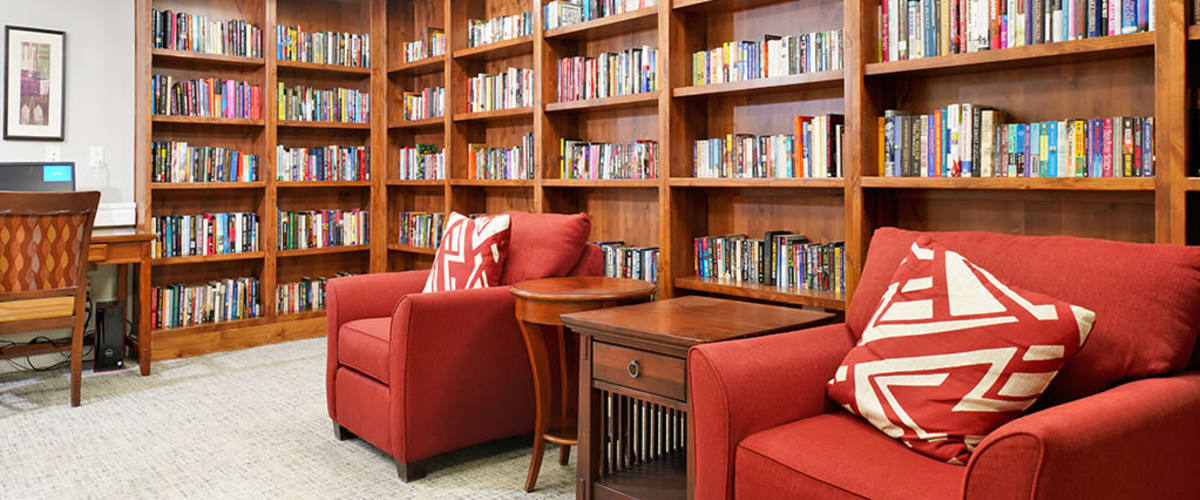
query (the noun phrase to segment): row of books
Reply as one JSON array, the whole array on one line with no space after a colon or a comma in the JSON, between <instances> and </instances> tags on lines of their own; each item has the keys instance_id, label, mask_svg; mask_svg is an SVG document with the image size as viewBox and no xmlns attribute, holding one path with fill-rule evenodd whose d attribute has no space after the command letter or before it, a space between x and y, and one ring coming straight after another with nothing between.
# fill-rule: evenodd
<instances>
[{"instance_id":1,"label":"row of books","mask_svg":"<svg viewBox=\"0 0 1200 500\"><path fill-rule=\"evenodd\" d=\"M402 106L403 120L417 120L440 117L445 115L445 87L432 87L423 89L419 92L404 92Z\"/></svg>"},{"instance_id":2,"label":"row of books","mask_svg":"<svg viewBox=\"0 0 1200 500\"><path fill-rule=\"evenodd\" d=\"M657 5L657 0L555 0L543 5L545 30L549 30L570 25L651 7Z\"/></svg>"},{"instance_id":3,"label":"row of books","mask_svg":"<svg viewBox=\"0 0 1200 500\"><path fill-rule=\"evenodd\" d=\"M398 153L399 161L398 180L438 180L446 178L445 149L439 149L433 144L418 144L414 146L400 147Z\"/></svg>"},{"instance_id":4,"label":"row of books","mask_svg":"<svg viewBox=\"0 0 1200 500\"><path fill-rule=\"evenodd\" d=\"M257 26L242 20L233 19L225 21L212 19L207 16L165 10L151 9L151 29L153 48L247 57L262 57L262 30Z\"/></svg>"},{"instance_id":5,"label":"row of books","mask_svg":"<svg viewBox=\"0 0 1200 500\"><path fill-rule=\"evenodd\" d=\"M532 131L521 138L521 144L508 148L489 148L486 144L468 143L468 173L471 179L534 179L534 144Z\"/></svg>"},{"instance_id":6,"label":"row of books","mask_svg":"<svg viewBox=\"0 0 1200 500\"><path fill-rule=\"evenodd\" d=\"M277 181L354 181L370 179L370 146L345 146L333 145L308 148L288 148L282 145L277 145Z\"/></svg>"},{"instance_id":7,"label":"row of books","mask_svg":"<svg viewBox=\"0 0 1200 500\"><path fill-rule=\"evenodd\" d=\"M756 283L772 286L838 293L845 293L844 274L845 254L843 241L825 243L811 242L804 235L785 231L766 231L763 238L750 238L744 234L732 234L694 238L694 268L698 276L728 280L735 282Z\"/></svg>"},{"instance_id":8,"label":"row of books","mask_svg":"<svg viewBox=\"0 0 1200 500\"><path fill-rule=\"evenodd\" d=\"M202 78L178 81L167 75L154 75L151 80L152 92L152 114L220 118L239 118L262 119L262 95L260 87L246 82L213 78Z\"/></svg>"},{"instance_id":9,"label":"row of books","mask_svg":"<svg viewBox=\"0 0 1200 500\"><path fill-rule=\"evenodd\" d=\"M300 281L278 284L276 288L276 314L291 314L303 312L324 310L326 303L326 284L330 278L322 277L313 278L309 277L301 277ZM333 277L341 277L354 276L350 272L339 272Z\"/></svg>"},{"instance_id":10,"label":"row of books","mask_svg":"<svg viewBox=\"0 0 1200 500\"><path fill-rule=\"evenodd\" d=\"M1119 117L1021 123L1005 123L1005 115L997 110L969 104L954 104L925 115L912 115L892 110L885 112L880 128L881 157L880 162L881 175L917 177L1148 177L1155 175L1153 117Z\"/></svg>"},{"instance_id":11,"label":"row of books","mask_svg":"<svg viewBox=\"0 0 1200 500\"><path fill-rule=\"evenodd\" d=\"M560 171L562 179L654 179L658 177L659 144L655 140L640 140L632 144L613 144L560 138Z\"/></svg>"},{"instance_id":12,"label":"row of books","mask_svg":"<svg viewBox=\"0 0 1200 500\"><path fill-rule=\"evenodd\" d=\"M531 11L507 16L499 16L488 19L469 19L467 28L468 47L475 47L531 35L533 31L533 13Z\"/></svg>"},{"instance_id":13,"label":"row of books","mask_svg":"<svg viewBox=\"0 0 1200 500\"><path fill-rule=\"evenodd\" d=\"M415 212L399 212L398 239L399 244L425 248L437 248L444 230L445 219L444 214L419 211Z\"/></svg>"},{"instance_id":14,"label":"row of books","mask_svg":"<svg viewBox=\"0 0 1200 500\"><path fill-rule=\"evenodd\" d=\"M412 62L431 57L443 56L446 52L446 36L442 28L428 27L425 33L421 39L403 43L404 59L405 62Z\"/></svg>"},{"instance_id":15,"label":"row of books","mask_svg":"<svg viewBox=\"0 0 1200 500\"><path fill-rule=\"evenodd\" d=\"M193 146L185 141L153 141L151 145L152 166L152 182L164 183L213 182L254 182L259 180L259 156L224 147L214 146Z\"/></svg>"},{"instance_id":16,"label":"row of books","mask_svg":"<svg viewBox=\"0 0 1200 500\"><path fill-rule=\"evenodd\" d=\"M211 281L207 283L193 285L175 284L152 287L150 296L151 322L154 329L174 328L260 317L263 313L260 298L260 281L254 277L238 277Z\"/></svg>"},{"instance_id":17,"label":"row of books","mask_svg":"<svg viewBox=\"0 0 1200 500\"><path fill-rule=\"evenodd\" d=\"M355 33L324 31L306 32L302 26L281 26L276 26L277 53L275 57L279 60L357 67L370 67L370 35L365 33Z\"/></svg>"},{"instance_id":18,"label":"row of books","mask_svg":"<svg viewBox=\"0 0 1200 500\"><path fill-rule=\"evenodd\" d=\"M155 235L151 248L153 258L231 254L259 251L259 218L256 212L234 212L232 213L212 213L185 215L172 215L152 216L151 225Z\"/></svg>"},{"instance_id":19,"label":"row of books","mask_svg":"<svg viewBox=\"0 0 1200 500\"><path fill-rule=\"evenodd\" d=\"M627 278L642 280L654 283L658 283L659 248L654 246L648 247L637 247L627 246L624 241L604 241L595 243L602 249L605 277Z\"/></svg>"},{"instance_id":20,"label":"row of books","mask_svg":"<svg viewBox=\"0 0 1200 500\"><path fill-rule=\"evenodd\" d=\"M467 98L469 112L477 112L526 107L533 105L534 71L530 69L522 69L509 67L505 72L493 75L481 73L469 79L467 89Z\"/></svg>"},{"instance_id":21,"label":"row of books","mask_svg":"<svg viewBox=\"0 0 1200 500\"><path fill-rule=\"evenodd\" d=\"M1155 5L1154 0L883 0L879 8L880 56L884 62L990 50L1149 31L1154 29Z\"/></svg>"},{"instance_id":22,"label":"row of books","mask_svg":"<svg viewBox=\"0 0 1200 500\"><path fill-rule=\"evenodd\" d=\"M558 67L558 100L562 102L619 96L657 91L657 49L646 46L627 49L620 52L604 52L594 58L583 56L566 57L559 60Z\"/></svg>"},{"instance_id":23,"label":"row of books","mask_svg":"<svg viewBox=\"0 0 1200 500\"><path fill-rule=\"evenodd\" d=\"M288 88L282 80L278 84L278 120L333 122L348 123L369 123L370 100L367 92L349 88L320 89L303 85Z\"/></svg>"},{"instance_id":24,"label":"row of books","mask_svg":"<svg viewBox=\"0 0 1200 500\"><path fill-rule=\"evenodd\" d=\"M331 209L327 210L289 211L278 209L278 218L277 237L279 250L319 248L368 244L370 223L368 210L358 209Z\"/></svg>"},{"instance_id":25,"label":"row of books","mask_svg":"<svg viewBox=\"0 0 1200 500\"><path fill-rule=\"evenodd\" d=\"M706 85L799 74L811 72L843 69L843 31L839 30L801 34L796 36L763 35L759 41L732 41L710 49L693 53L693 85Z\"/></svg>"},{"instance_id":26,"label":"row of books","mask_svg":"<svg viewBox=\"0 0 1200 500\"><path fill-rule=\"evenodd\" d=\"M794 121L794 133L757 136L746 134L729 134L722 138L711 138L694 141L693 162L695 176L707 178L827 178L843 176L842 148L844 133L844 117L840 115L822 115L818 116L795 116Z\"/></svg>"}]
</instances>

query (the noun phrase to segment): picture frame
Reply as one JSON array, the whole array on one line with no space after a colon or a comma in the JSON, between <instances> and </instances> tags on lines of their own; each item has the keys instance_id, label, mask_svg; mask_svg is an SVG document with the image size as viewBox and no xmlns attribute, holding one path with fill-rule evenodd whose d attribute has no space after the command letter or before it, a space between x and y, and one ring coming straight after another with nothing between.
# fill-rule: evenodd
<instances>
[{"instance_id":1,"label":"picture frame","mask_svg":"<svg viewBox=\"0 0 1200 500\"><path fill-rule=\"evenodd\" d=\"M5 140L35 140L60 141L64 140L65 68L65 32L46 29L5 25L4 98L3 120Z\"/></svg>"}]
</instances>

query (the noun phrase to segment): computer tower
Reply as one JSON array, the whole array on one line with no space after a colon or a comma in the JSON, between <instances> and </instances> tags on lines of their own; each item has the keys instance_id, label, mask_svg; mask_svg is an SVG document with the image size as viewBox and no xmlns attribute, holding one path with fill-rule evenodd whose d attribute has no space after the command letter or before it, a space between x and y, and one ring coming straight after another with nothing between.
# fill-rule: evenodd
<instances>
[{"instance_id":1,"label":"computer tower","mask_svg":"<svg viewBox=\"0 0 1200 500\"><path fill-rule=\"evenodd\" d=\"M120 369L124 367L123 363L125 339L125 313L123 305L117 301L97 303L97 309L93 372L99 372Z\"/></svg>"}]
</instances>

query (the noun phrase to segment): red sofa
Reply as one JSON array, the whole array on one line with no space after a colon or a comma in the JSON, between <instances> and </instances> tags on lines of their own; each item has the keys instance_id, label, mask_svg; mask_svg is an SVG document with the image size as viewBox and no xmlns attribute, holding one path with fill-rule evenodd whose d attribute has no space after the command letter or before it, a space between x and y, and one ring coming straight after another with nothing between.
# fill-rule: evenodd
<instances>
[{"instance_id":1,"label":"red sofa","mask_svg":"<svg viewBox=\"0 0 1200 500\"><path fill-rule=\"evenodd\" d=\"M694 423L696 499L853 498L968 499L1200 498L1200 377L1200 350L1196 350L1196 335L1200 328L1200 248L1135 244L1067 237L1026 237L974 232L931 233L932 237L1013 285L1046 294L1094 310L1097 321L1086 346L1063 369L1034 409L993 432L981 443L966 466L950 465L918 454L832 403L826 395L826 384L867 323L900 260L920 233L887 228L875 232L860 285L850 303L845 323L772 336L700 346L688 353Z\"/></svg>"},{"instance_id":2,"label":"red sofa","mask_svg":"<svg viewBox=\"0 0 1200 500\"><path fill-rule=\"evenodd\" d=\"M532 432L534 421L533 387L528 355L515 317L514 300L507 285L537 277L599 275L604 271L600 248L584 242L590 229L586 216L516 214L512 223L512 239L500 287L421 294L429 270L361 275L330 280L327 286L328 347L327 362L327 407L339 440L357 436L394 457L400 478L407 481L425 476L427 457L484 442Z\"/></svg>"}]
</instances>

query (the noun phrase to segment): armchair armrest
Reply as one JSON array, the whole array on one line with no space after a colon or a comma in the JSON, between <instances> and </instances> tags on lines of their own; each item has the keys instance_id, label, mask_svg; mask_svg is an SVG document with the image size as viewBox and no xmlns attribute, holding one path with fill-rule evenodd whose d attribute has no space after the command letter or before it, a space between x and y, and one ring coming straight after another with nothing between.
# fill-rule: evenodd
<instances>
[{"instance_id":1,"label":"armchair armrest","mask_svg":"<svg viewBox=\"0 0 1200 500\"><path fill-rule=\"evenodd\" d=\"M342 324L358 319L391 316L401 298L408 294L422 292L430 270L418 270L402 272L367 274L330 279L326 285L327 313L330 334L335 334Z\"/></svg>"},{"instance_id":2,"label":"armchair armrest","mask_svg":"<svg viewBox=\"0 0 1200 500\"><path fill-rule=\"evenodd\" d=\"M698 499L733 498L733 459L738 444L750 434L789 422L825 413L834 407L826 395L826 386L841 361L854 344L853 335L843 323L788 333L698 346L691 349L688 356L690 397L694 432L695 460L695 494Z\"/></svg>"},{"instance_id":3,"label":"armchair armrest","mask_svg":"<svg viewBox=\"0 0 1200 500\"><path fill-rule=\"evenodd\" d=\"M1166 498L1193 498L1200 489L1200 462L1195 459L1196 448L1200 448L1200 372L1189 372L1173 376L1137 380L1094 395L1029 414L1006 424L985 438L968 463L962 495L967 499Z\"/></svg>"}]
</instances>

